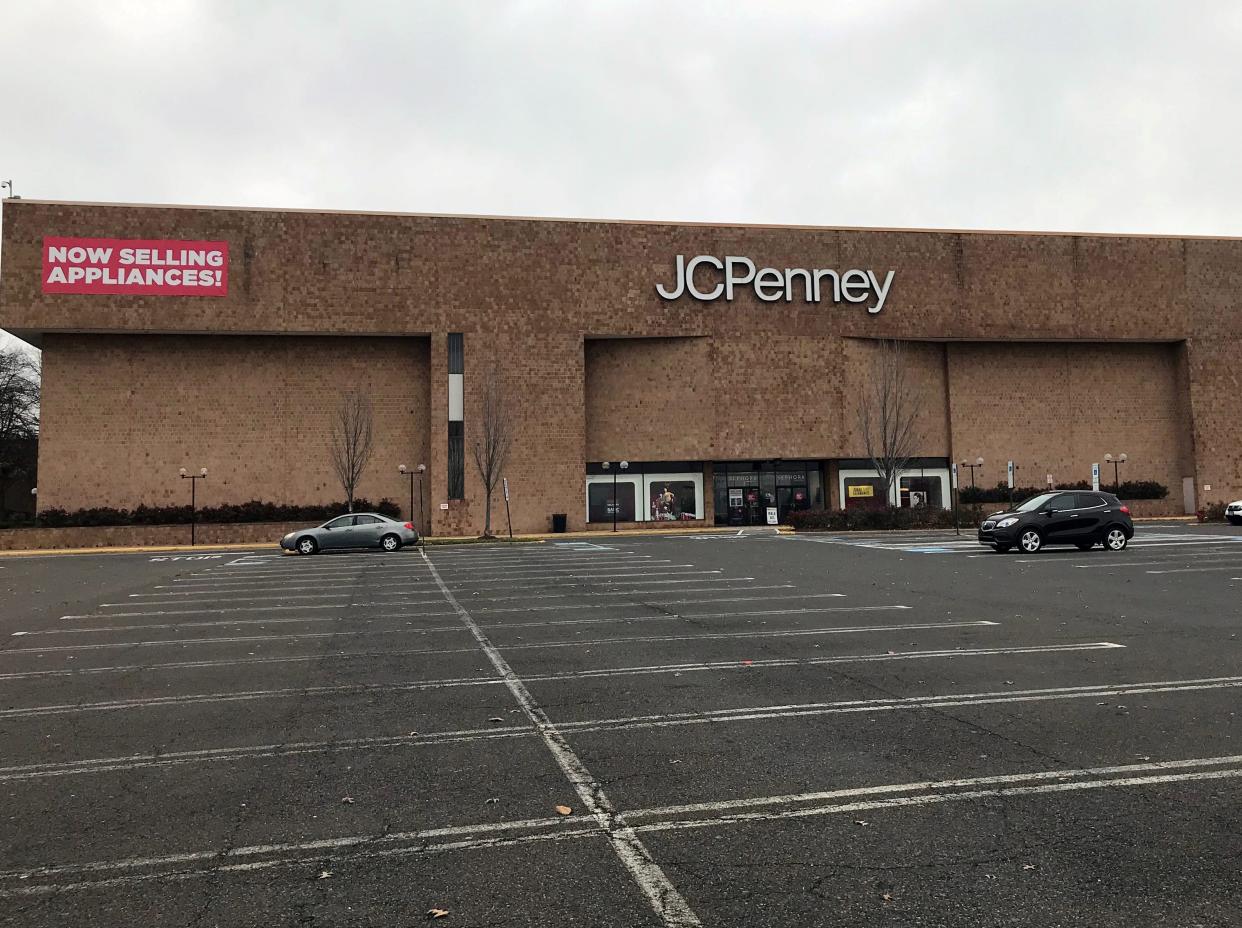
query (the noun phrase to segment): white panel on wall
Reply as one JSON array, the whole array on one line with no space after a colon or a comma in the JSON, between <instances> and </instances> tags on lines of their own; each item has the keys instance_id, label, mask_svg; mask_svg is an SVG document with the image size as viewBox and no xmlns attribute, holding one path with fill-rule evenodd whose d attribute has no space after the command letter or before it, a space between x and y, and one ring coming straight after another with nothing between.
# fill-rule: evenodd
<instances>
[{"instance_id":1,"label":"white panel on wall","mask_svg":"<svg viewBox=\"0 0 1242 928\"><path fill-rule=\"evenodd\" d=\"M464 374L448 374L448 421L464 421Z\"/></svg>"}]
</instances>

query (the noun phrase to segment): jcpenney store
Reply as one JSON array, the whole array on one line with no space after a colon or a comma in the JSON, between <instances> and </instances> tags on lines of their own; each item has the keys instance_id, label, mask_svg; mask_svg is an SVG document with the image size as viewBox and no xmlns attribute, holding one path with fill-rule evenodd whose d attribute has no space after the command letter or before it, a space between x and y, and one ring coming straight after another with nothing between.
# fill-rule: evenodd
<instances>
[{"instance_id":1,"label":"jcpenney store","mask_svg":"<svg viewBox=\"0 0 1242 928\"><path fill-rule=\"evenodd\" d=\"M747 525L803 508L882 505L885 488L867 458L856 411L885 345L897 340L920 404L915 455L888 500L893 505L948 506L951 462L986 460L978 484L1004 482L1004 461L1016 461L1021 486L1084 481L1106 453L1127 452L1125 479L1158 481L1169 488L1169 512L1242 495L1242 395L1233 379L1242 336L1242 241L1217 238L720 225L302 211L5 200L3 206L0 325L45 351L39 498L41 508L183 504L179 468L210 470L199 503L322 503L343 497L327 457L341 394L363 391L373 409L375 442L357 491L369 499L396 499L435 534L471 534L483 525L483 484L471 451L487 430L486 383L498 383L514 429L505 469L515 531L546 531L561 514L570 529L649 523ZM414 485L397 469L427 465Z\"/></svg>"}]
</instances>

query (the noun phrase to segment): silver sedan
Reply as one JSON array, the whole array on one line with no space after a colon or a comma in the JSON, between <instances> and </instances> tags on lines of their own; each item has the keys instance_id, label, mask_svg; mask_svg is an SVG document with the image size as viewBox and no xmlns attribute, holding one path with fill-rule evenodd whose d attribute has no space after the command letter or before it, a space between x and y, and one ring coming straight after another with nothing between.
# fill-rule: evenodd
<instances>
[{"instance_id":1,"label":"silver sedan","mask_svg":"<svg viewBox=\"0 0 1242 928\"><path fill-rule=\"evenodd\" d=\"M396 551L404 545L417 544L419 536L412 523L398 521L377 513L354 513L334 518L319 526L289 533L280 540L280 548L308 555L327 550L353 548L379 548L385 551Z\"/></svg>"}]
</instances>

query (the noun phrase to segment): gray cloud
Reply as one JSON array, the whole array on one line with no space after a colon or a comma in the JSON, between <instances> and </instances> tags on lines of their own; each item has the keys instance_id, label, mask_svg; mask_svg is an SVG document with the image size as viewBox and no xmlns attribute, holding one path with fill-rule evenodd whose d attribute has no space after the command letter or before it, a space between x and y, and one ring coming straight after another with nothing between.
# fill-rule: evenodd
<instances>
[{"instance_id":1,"label":"gray cloud","mask_svg":"<svg viewBox=\"0 0 1242 928\"><path fill-rule=\"evenodd\" d=\"M1236 153L1242 146L1235 101L1242 98L1242 8L1231 2L893 2L845 3L597 2L271 3L206 0L28 2L5 11L6 50L0 64L6 128L0 140L0 173L28 197L330 208L855 225L1242 234Z\"/></svg>"}]
</instances>

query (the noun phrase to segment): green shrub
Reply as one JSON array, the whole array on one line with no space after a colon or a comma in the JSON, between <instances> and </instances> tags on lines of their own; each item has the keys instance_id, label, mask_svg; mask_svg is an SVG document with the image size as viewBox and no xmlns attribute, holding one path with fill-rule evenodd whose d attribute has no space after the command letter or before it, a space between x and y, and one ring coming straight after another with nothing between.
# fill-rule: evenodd
<instances>
[{"instance_id":1,"label":"green shrub","mask_svg":"<svg viewBox=\"0 0 1242 928\"><path fill-rule=\"evenodd\" d=\"M132 510L100 507L68 511L61 509L47 509L39 512L39 524L48 527L107 526L171 524L189 524L192 519L191 507L187 506L173 506L153 507L141 505ZM230 524L260 522L321 522L347 511L346 502L312 505L277 504L253 500L243 503L199 508L194 520L201 524ZM354 510L375 512L395 518L401 513L397 504L386 498L376 503L363 499L354 500Z\"/></svg>"},{"instance_id":2,"label":"green shrub","mask_svg":"<svg viewBox=\"0 0 1242 928\"><path fill-rule=\"evenodd\" d=\"M1155 481L1127 481L1117 485L1101 485L1101 490L1113 493L1123 500L1166 499L1170 491L1166 486ZM1010 491L1005 483L999 483L994 487L963 487L958 491L961 504L1009 503ZM1015 487L1011 493L1015 504L1039 494L1049 492L1047 487ZM1091 490L1091 484L1087 481L1077 481L1057 485L1053 490Z\"/></svg>"},{"instance_id":3,"label":"green shrub","mask_svg":"<svg viewBox=\"0 0 1242 928\"><path fill-rule=\"evenodd\" d=\"M953 528L955 523L953 511L932 507L902 508L866 508L858 507L844 510L802 510L789 513L786 521L797 531L893 530L934 528ZM959 524L964 527L977 526L986 513L982 508L972 506L959 508Z\"/></svg>"}]
</instances>

